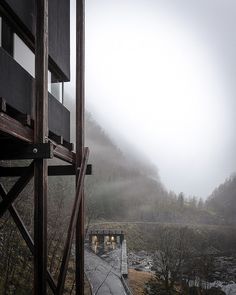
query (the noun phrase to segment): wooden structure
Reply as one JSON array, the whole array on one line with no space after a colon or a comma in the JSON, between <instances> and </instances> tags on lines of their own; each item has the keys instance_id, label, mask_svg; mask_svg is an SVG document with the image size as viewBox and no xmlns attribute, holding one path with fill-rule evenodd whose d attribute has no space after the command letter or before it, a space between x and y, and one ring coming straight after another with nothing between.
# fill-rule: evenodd
<instances>
[{"instance_id":1,"label":"wooden structure","mask_svg":"<svg viewBox=\"0 0 236 295\"><path fill-rule=\"evenodd\" d=\"M119 248L121 249L120 266L120 271L123 278L127 278L128 276L128 267L127 248L124 231L117 229L97 229L95 230L91 230L88 232L89 244L91 249L97 254L103 254L112 250Z\"/></svg>"},{"instance_id":2,"label":"wooden structure","mask_svg":"<svg viewBox=\"0 0 236 295\"><path fill-rule=\"evenodd\" d=\"M98 247L101 247L103 251L104 250L112 248L116 248L117 246L121 246L124 240L124 233L122 230L110 229L98 229L94 230L90 230L88 233L89 239L89 243L92 249L96 252Z\"/></svg>"},{"instance_id":3,"label":"wooden structure","mask_svg":"<svg viewBox=\"0 0 236 295\"><path fill-rule=\"evenodd\" d=\"M76 232L76 294L83 294L84 282L83 274L84 270L84 223L84 203L83 184L85 173L89 174L89 166L87 165L89 150L84 147L84 0L77 0L76 23L77 38L76 47L76 152L73 151L73 146L70 142L70 113L61 102L56 99L52 91L48 92L48 70L50 71L52 87L59 83L63 92L63 82L69 81L70 77L70 1L66 0L3 0L0 4L0 35L1 39L0 56L0 160L27 159L33 159L28 167L0 167L0 177L20 177L7 193L2 183L0 183L0 218L8 210L30 250L34 257L34 294L46 294L48 285L54 294L63 294L66 275L73 238ZM47 193L48 179L49 175L76 175L76 193L60 270L58 282L54 281L47 269ZM30 235L26 228L13 203L24 188L33 177L34 179L34 240ZM35 60L35 77L30 74L17 61L17 42L26 49L31 51ZM58 158L68 163L68 165L56 166L48 166L48 160L54 157Z\"/></svg>"}]
</instances>

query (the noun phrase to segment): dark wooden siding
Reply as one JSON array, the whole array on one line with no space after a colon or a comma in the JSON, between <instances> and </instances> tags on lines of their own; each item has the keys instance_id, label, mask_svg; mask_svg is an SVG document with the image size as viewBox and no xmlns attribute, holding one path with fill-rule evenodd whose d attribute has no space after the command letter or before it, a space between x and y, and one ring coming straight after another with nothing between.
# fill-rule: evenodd
<instances>
[{"instance_id":1,"label":"dark wooden siding","mask_svg":"<svg viewBox=\"0 0 236 295\"><path fill-rule=\"evenodd\" d=\"M54 74L57 74L60 81L69 81L70 77L70 0L49 0L49 43L50 67L53 71L54 68ZM4 0L5 7L9 9L12 15L14 14L30 32L35 35L35 0Z\"/></svg>"},{"instance_id":2,"label":"dark wooden siding","mask_svg":"<svg viewBox=\"0 0 236 295\"><path fill-rule=\"evenodd\" d=\"M32 112L35 88L35 84L34 80L31 75L26 72L5 50L0 47L0 97L4 98L8 104L22 113L30 114L33 118L33 110ZM69 142L70 140L70 114L68 110L49 93L49 99L48 103L49 107L49 130L55 133L55 134L63 136L64 139Z\"/></svg>"},{"instance_id":3,"label":"dark wooden siding","mask_svg":"<svg viewBox=\"0 0 236 295\"><path fill-rule=\"evenodd\" d=\"M65 74L69 81L70 75L70 9L69 0L49 0L49 53L56 64L58 64Z\"/></svg>"},{"instance_id":4,"label":"dark wooden siding","mask_svg":"<svg viewBox=\"0 0 236 295\"><path fill-rule=\"evenodd\" d=\"M30 31L32 33L35 35L35 1L33 0L5 0L5 1L9 6L21 20L24 24Z\"/></svg>"},{"instance_id":5,"label":"dark wooden siding","mask_svg":"<svg viewBox=\"0 0 236 295\"><path fill-rule=\"evenodd\" d=\"M16 63L13 59L5 50L0 47L0 96L6 100L8 104L12 106L21 112L31 114L31 102L34 96L34 90L33 79L21 66Z\"/></svg>"},{"instance_id":6,"label":"dark wooden siding","mask_svg":"<svg viewBox=\"0 0 236 295\"><path fill-rule=\"evenodd\" d=\"M57 100L49 93L48 102L49 125L49 130L53 131L54 133L58 135L62 135L65 140L69 142L70 142L70 114L68 110Z\"/></svg>"}]
</instances>

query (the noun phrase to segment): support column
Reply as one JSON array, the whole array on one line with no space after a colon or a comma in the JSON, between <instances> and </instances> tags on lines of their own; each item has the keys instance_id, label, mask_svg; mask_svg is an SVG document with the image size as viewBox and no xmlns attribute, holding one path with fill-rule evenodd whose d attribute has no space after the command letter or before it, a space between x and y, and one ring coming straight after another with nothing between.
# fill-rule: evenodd
<instances>
[{"instance_id":1,"label":"support column","mask_svg":"<svg viewBox=\"0 0 236 295\"><path fill-rule=\"evenodd\" d=\"M35 61L35 74L36 90L35 113L34 142L37 143L43 143L47 142L48 132L48 0L36 0L36 26ZM47 275L47 201L48 179L48 165L46 159L35 159L34 176L34 242L35 246L34 259L34 294L39 295L47 294L47 287L46 283Z\"/></svg>"},{"instance_id":2,"label":"support column","mask_svg":"<svg viewBox=\"0 0 236 295\"><path fill-rule=\"evenodd\" d=\"M84 0L77 0L76 3L76 166L77 170L76 183L78 178L78 169L81 165L84 148ZM76 294L84 295L84 192L82 192L79 214L77 221L76 230Z\"/></svg>"}]
</instances>

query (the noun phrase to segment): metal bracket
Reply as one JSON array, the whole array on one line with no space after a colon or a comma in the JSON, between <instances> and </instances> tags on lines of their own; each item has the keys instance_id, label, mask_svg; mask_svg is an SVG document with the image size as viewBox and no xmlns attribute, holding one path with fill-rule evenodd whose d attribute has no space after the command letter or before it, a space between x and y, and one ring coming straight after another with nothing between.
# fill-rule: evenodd
<instances>
[{"instance_id":1,"label":"metal bracket","mask_svg":"<svg viewBox=\"0 0 236 295\"><path fill-rule=\"evenodd\" d=\"M53 144L49 142L50 143L34 144L21 144L17 143L4 145L0 146L0 160L27 159L48 159L53 158Z\"/></svg>"}]
</instances>

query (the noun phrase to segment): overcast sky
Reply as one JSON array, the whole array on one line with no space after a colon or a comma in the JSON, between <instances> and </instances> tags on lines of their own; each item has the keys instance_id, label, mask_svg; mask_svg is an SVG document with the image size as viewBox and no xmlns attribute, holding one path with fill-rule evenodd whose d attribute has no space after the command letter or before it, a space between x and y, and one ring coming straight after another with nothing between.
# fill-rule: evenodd
<instances>
[{"instance_id":1,"label":"overcast sky","mask_svg":"<svg viewBox=\"0 0 236 295\"><path fill-rule=\"evenodd\" d=\"M87 108L112 138L123 148L127 145L146 157L158 168L161 180L169 190L205 198L217 186L236 170L236 149L235 114L236 102L235 98L236 70L236 0L86 0L86 92Z\"/></svg>"}]
</instances>

